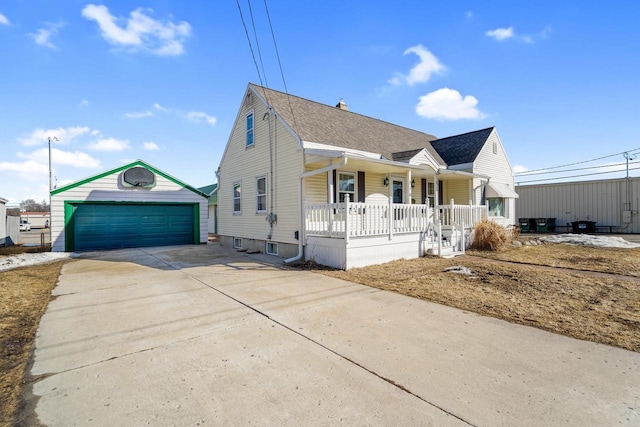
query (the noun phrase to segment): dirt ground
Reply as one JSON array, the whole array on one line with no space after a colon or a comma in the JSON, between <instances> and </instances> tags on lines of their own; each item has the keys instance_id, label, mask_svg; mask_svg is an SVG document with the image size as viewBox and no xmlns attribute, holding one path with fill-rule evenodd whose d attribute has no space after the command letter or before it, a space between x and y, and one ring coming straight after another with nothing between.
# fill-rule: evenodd
<instances>
[{"instance_id":1,"label":"dirt ground","mask_svg":"<svg viewBox=\"0 0 640 427\"><path fill-rule=\"evenodd\" d=\"M451 259L432 257L397 261L381 265L345 271L316 268L319 273L442 304L580 339L616 346L640 353L640 249L615 249L593 248L560 244L545 244L536 246L524 246L497 252L471 251L464 256ZM446 267L463 266L472 270L470 275L445 272Z\"/></svg>"},{"instance_id":2,"label":"dirt ground","mask_svg":"<svg viewBox=\"0 0 640 427\"><path fill-rule=\"evenodd\" d=\"M0 426L15 426L15 417L19 402L19 396L24 380L25 371L39 322L51 297L51 292L57 282L62 266L66 261L60 261L53 263L26 267L0 272ZM26 248L19 246L0 249L0 257L35 250L32 248Z\"/></svg>"}]
</instances>

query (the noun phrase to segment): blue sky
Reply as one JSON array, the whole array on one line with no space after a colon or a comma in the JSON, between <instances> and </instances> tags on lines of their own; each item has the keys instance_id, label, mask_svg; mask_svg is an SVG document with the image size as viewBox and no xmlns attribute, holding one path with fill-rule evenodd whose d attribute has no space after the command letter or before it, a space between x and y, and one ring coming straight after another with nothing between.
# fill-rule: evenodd
<instances>
[{"instance_id":1,"label":"blue sky","mask_svg":"<svg viewBox=\"0 0 640 427\"><path fill-rule=\"evenodd\" d=\"M605 157L594 164L623 163L622 151L640 149L640 31L637 26L640 2L629 0L611 2L551 1L353 1L291 2L268 0L268 7L289 93L334 106L342 97L352 111L443 137L496 125L515 170L532 170ZM200 1L110 1L99 3L70 0L5 0L0 3L0 145L0 196L15 204L27 198L48 199L48 136L59 138L53 144L53 171L58 187L140 158L194 187L212 184L247 82L260 83L237 7L234 0ZM251 6L264 66L262 81L277 90L284 90L263 1L253 0ZM257 48L247 0L239 0L253 45ZM636 161L632 161L630 176L640 176ZM595 175L585 179L615 177L619 175Z\"/></svg>"}]
</instances>

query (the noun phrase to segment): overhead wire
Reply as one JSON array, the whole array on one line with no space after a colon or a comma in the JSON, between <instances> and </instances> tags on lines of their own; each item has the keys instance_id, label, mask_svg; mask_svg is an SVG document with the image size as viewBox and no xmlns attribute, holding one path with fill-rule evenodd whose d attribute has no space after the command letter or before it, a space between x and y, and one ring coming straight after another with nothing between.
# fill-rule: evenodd
<instances>
[{"instance_id":1,"label":"overhead wire","mask_svg":"<svg viewBox=\"0 0 640 427\"><path fill-rule=\"evenodd\" d=\"M269 86L263 60L262 57L261 52L258 35L256 28L252 9L251 4L251 0L247 0L251 21L253 31L259 59L260 64L264 77L263 93L266 99L268 104L271 105L270 101L264 87L269 87Z\"/></svg>"},{"instance_id":2,"label":"overhead wire","mask_svg":"<svg viewBox=\"0 0 640 427\"><path fill-rule=\"evenodd\" d=\"M289 107L294 123L294 129L297 133L298 127L294 111L291 102L291 97L289 94L285 78L281 61L277 44L269 11L267 3L267 0L264 0L264 4L269 26L273 41L280 72L288 102Z\"/></svg>"},{"instance_id":3,"label":"overhead wire","mask_svg":"<svg viewBox=\"0 0 640 427\"><path fill-rule=\"evenodd\" d=\"M242 9L240 5L239 0L236 0L236 2L239 12L241 20L249 46L251 54L261 86L265 86L264 85L258 64L256 60L253 48L247 27L245 22L243 12L242 14Z\"/></svg>"},{"instance_id":4,"label":"overhead wire","mask_svg":"<svg viewBox=\"0 0 640 427\"><path fill-rule=\"evenodd\" d=\"M588 163L599 160L616 156L622 155L626 153L632 154L640 151L640 147L629 150L626 150L622 152L600 157L588 160L581 161L568 164L550 167L520 172L514 175L527 175L535 172L548 171L554 169L558 169L566 167L575 165Z\"/></svg>"},{"instance_id":5,"label":"overhead wire","mask_svg":"<svg viewBox=\"0 0 640 427\"><path fill-rule=\"evenodd\" d=\"M589 176L606 174L624 172L626 169L621 169L619 170L599 172L595 172L587 174L583 174L568 176L556 177L550 178L546 178L534 180L522 181L517 181L517 185L536 182L547 181L551 181L565 179L581 177ZM630 168L627 170L640 170L640 166L635 168Z\"/></svg>"},{"instance_id":6,"label":"overhead wire","mask_svg":"<svg viewBox=\"0 0 640 427\"><path fill-rule=\"evenodd\" d=\"M519 172L520 176L526 177L536 175L554 174L582 170L583 170L614 167L618 166L622 166L627 163L621 163L610 164L591 166L587 167L557 170L539 172L525 173L524 172L520 173ZM629 162L635 164L639 162Z\"/></svg>"}]
</instances>

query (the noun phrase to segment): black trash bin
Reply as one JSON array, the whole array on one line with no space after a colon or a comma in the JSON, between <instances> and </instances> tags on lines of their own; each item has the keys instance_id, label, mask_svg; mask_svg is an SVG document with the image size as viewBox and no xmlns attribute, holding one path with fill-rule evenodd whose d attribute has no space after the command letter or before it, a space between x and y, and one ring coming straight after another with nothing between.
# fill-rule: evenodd
<instances>
[{"instance_id":1,"label":"black trash bin","mask_svg":"<svg viewBox=\"0 0 640 427\"><path fill-rule=\"evenodd\" d=\"M537 218L536 221L536 230L539 232L546 232L548 231L548 227L547 220L546 218Z\"/></svg>"},{"instance_id":2,"label":"black trash bin","mask_svg":"<svg viewBox=\"0 0 640 427\"><path fill-rule=\"evenodd\" d=\"M556 226L556 218L546 218L547 223L547 227L548 231L553 232L555 232Z\"/></svg>"},{"instance_id":3,"label":"black trash bin","mask_svg":"<svg viewBox=\"0 0 640 427\"><path fill-rule=\"evenodd\" d=\"M584 221L575 221L571 223L572 225L572 231L575 233L595 233L595 226L596 222L592 221L588 221L582 220Z\"/></svg>"},{"instance_id":4,"label":"black trash bin","mask_svg":"<svg viewBox=\"0 0 640 427\"><path fill-rule=\"evenodd\" d=\"M529 218L519 218L519 225L522 232L527 232L531 231L530 229Z\"/></svg>"}]
</instances>

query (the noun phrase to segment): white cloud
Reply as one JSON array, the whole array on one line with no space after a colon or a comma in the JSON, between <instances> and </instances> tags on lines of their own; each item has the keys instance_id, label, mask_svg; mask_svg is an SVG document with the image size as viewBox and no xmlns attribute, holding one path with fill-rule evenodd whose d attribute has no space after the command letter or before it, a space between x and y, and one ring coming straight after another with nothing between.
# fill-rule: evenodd
<instances>
[{"instance_id":1,"label":"white cloud","mask_svg":"<svg viewBox=\"0 0 640 427\"><path fill-rule=\"evenodd\" d=\"M186 116L189 120L199 123L206 122L211 125L215 125L215 124L217 120L216 118L207 114L203 112L191 111L193 112L188 112Z\"/></svg>"},{"instance_id":2,"label":"white cloud","mask_svg":"<svg viewBox=\"0 0 640 427\"><path fill-rule=\"evenodd\" d=\"M87 19L96 21L99 26L104 39L112 44L125 47L132 51L144 50L156 55L163 56L180 55L184 53L183 44L186 38L190 36L191 30L190 24L184 21L178 23L157 21L146 14L144 8L139 8L131 12L129 18L117 18L111 15L107 7L103 5L88 4L82 11L82 15ZM147 9L150 13L152 10ZM119 25L121 21L123 25Z\"/></svg>"},{"instance_id":3,"label":"white cloud","mask_svg":"<svg viewBox=\"0 0 640 427\"><path fill-rule=\"evenodd\" d=\"M51 42L51 38L59 32L59 30L65 26L65 22L60 22L56 23L46 23L44 28L38 29L36 33L30 33L29 36L33 38L36 44L50 48L54 49L57 47Z\"/></svg>"},{"instance_id":4,"label":"white cloud","mask_svg":"<svg viewBox=\"0 0 640 427\"><path fill-rule=\"evenodd\" d=\"M144 142L143 145L144 150L152 151L160 149L159 148L159 147L156 143L152 142Z\"/></svg>"},{"instance_id":5,"label":"white cloud","mask_svg":"<svg viewBox=\"0 0 640 427\"><path fill-rule=\"evenodd\" d=\"M120 140L113 138L106 138L91 143L86 147L91 150L100 151L113 152L122 151L130 149L130 142L127 140Z\"/></svg>"},{"instance_id":6,"label":"white cloud","mask_svg":"<svg viewBox=\"0 0 640 427\"><path fill-rule=\"evenodd\" d=\"M29 136L17 139L19 143L24 146L34 146L48 143L48 138L57 137L59 141L54 142L57 146L58 144L62 145L69 144L74 139L90 132L91 131L89 127L82 127L79 126L73 127L51 129L46 130L38 128Z\"/></svg>"},{"instance_id":7,"label":"white cloud","mask_svg":"<svg viewBox=\"0 0 640 427\"><path fill-rule=\"evenodd\" d=\"M0 25L9 25L10 23L7 17L1 13L0 14Z\"/></svg>"},{"instance_id":8,"label":"white cloud","mask_svg":"<svg viewBox=\"0 0 640 427\"><path fill-rule=\"evenodd\" d=\"M100 161L86 153L81 151L67 151L52 147L51 154L52 160L52 164L69 166L77 168L95 168L100 166ZM48 171L48 148L41 148L28 154L18 153L18 158L30 159L26 161L34 161L41 165Z\"/></svg>"},{"instance_id":9,"label":"white cloud","mask_svg":"<svg viewBox=\"0 0 640 427\"><path fill-rule=\"evenodd\" d=\"M153 114L152 112L147 110L148 111L140 112L134 112L128 113L130 112L125 113L125 116L129 118L141 118L146 117L153 116Z\"/></svg>"},{"instance_id":10,"label":"white cloud","mask_svg":"<svg viewBox=\"0 0 640 427\"><path fill-rule=\"evenodd\" d=\"M472 96L467 96L463 97L458 91L447 88L442 88L419 98L419 102L416 108L416 112L419 116L441 120L476 119L484 117L484 114L477 109L478 100Z\"/></svg>"},{"instance_id":11,"label":"white cloud","mask_svg":"<svg viewBox=\"0 0 640 427\"><path fill-rule=\"evenodd\" d=\"M79 105L84 107L89 106L89 101L85 99L84 99L80 101Z\"/></svg>"},{"instance_id":12,"label":"white cloud","mask_svg":"<svg viewBox=\"0 0 640 427\"><path fill-rule=\"evenodd\" d=\"M415 53L420 58L420 62L413 67L406 76L400 73L396 73L396 75L387 82L395 86L405 83L411 86L417 83L422 83L428 81L433 73L443 73L446 67L439 62L438 58L420 44L419 45L411 47L405 50L404 55L411 53Z\"/></svg>"},{"instance_id":13,"label":"white cloud","mask_svg":"<svg viewBox=\"0 0 640 427\"><path fill-rule=\"evenodd\" d=\"M168 109L157 103L155 103L153 104L153 108L154 108L161 111L166 112L168 111Z\"/></svg>"},{"instance_id":14,"label":"white cloud","mask_svg":"<svg viewBox=\"0 0 640 427\"><path fill-rule=\"evenodd\" d=\"M494 30L486 31L485 34L487 36L493 38L498 41L502 41L510 38L514 36L513 27L510 27L506 28L498 28Z\"/></svg>"},{"instance_id":15,"label":"white cloud","mask_svg":"<svg viewBox=\"0 0 640 427\"><path fill-rule=\"evenodd\" d=\"M467 10L469 11L466 11L465 16L468 20L471 20L473 17L473 12L471 10Z\"/></svg>"},{"instance_id":16,"label":"white cloud","mask_svg":"<svg viewBox=\"0 0 640 427\"><path fill-rule=\"evenodd\" d=\"M26 175L48 175L48 163L40 163L34 160L28 160L23 162L0 162L0 171L15 172Z\"/></svg>"},{"instance_id":17,"label":"white cloud","mask_svg":"<svg viewBox=\"0 0 640 427\"><path fill-rule=\"evenodd\" d=\"M512 169L514 174L528 171L528 168L522 165L516 165L518 164L514 165Z\"/></svg>"}]
</instances>

